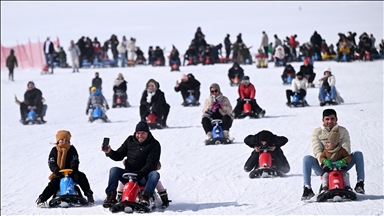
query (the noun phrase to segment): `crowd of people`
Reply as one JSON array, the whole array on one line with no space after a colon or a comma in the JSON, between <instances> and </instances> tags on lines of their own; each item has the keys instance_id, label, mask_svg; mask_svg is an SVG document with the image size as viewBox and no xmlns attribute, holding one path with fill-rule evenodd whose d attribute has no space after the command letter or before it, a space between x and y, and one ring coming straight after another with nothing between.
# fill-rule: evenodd
<instances>
[{"instance_id":1,"label":"crowd of people","mask_svg":"<svg viewBox=\"0 0 384 216\"><path fill-rule=\"evenodd\" d=\"M149 199L154 193L160 179L159 170L161 146L150 131L147 122L147 116L151 113L157 115L156 124L161 128L168 128L167 121L171 106L166 101L165 93L160 88L160 82L150 78L146 83L140 100L139 115L140 120L133 135L130 135L118 149L114 150L110 147L101 150L108 157L116 161L125 160L124 168L116 167L111 168L103 207L109 207L117 202L117 192L119 181L126 182L119 177L123 174L133 172L137 174L136 180L146 187L140 197L140 203L148 205ZM304 57L303 64L298 72L288 63L281 76L283 83L289 83L286 77L291 77L291 89L286 90L287 105L291 105L291 96L298 95L300 101L305 101L308 86L313 88L316 76L309 59L325 60L330 56L337 57L340 62L344 55L347 62L356 58L363 59L367 52L373 56L376 52L374 36L363 33L358 44L354 42L356 34L351 32L348 36L339 33L340 39L336 45L338 52L330 52L332 45L327 46L324 39L315 31L309 42L300 46L295 34L282 42L275 33L275 45L271 51L267 33L263 30L261 43L258 50L269 58L269 54L273 57L278 49L283 47L285 61L289 62ZM333 162L343 171L347 190L352 190L347 172L356 164L357 175L356 192L364 194L364 164L362 152L351 152L350 139L347 129L337 124L337 115L335 109L325 109L323 112L322 125L312 132L312 145L315 156L304 156L303 161L303 174L304 188L302 199L309 199L314 196L310 181L312 169L318 175L323 175L322 191L328 190L327 175ZM266 111L259 106L256 99L256 88L250 81L250 77L246 75L240 65L253 62L249 49L242 40L240 32L235 43L230 43L229 34L225 37L224 44L227 59L232 59L233 65L228 72L229 83L238 85L237 105L233 108L229 98L224 95L218 83L212 83L209 87L209 97L204 100L201 119L202 128L208 140L212 138L212 119L220 119L224 138L234 141L229 133L234 120L241 118L243 105L249 102L254 116L260 118L264 117ZM81 37L77 43L71 41L68 49L73 63L73 72L78 72L84 62L99 62L109 60L107 52L111 49L112 55L113 67L122 67L142 61L153 65L164 66L166 61L163 50L159 46L149 47L148 58L145 58L143 52L135 45L136 39L132 37L128 41L124 36L120 42L115 34L102 45L95 37L93 41L88 37ZM49 154L50 182L36 201L38 206L44 206L46 201L59 189L59 179L63 176L60 170L67 168L73 169L71 176L81 187L90 205L94 203L93 194L86 175L79 171L78 153L70 141L72 136L69 131L61 130L56 133L56 145ZM244 170L252 176L258 167L258 161L262 147L270 149L274 165L279 172L279 176L283 176L290 171L290 165L281 148L288 143L288 137L275 135L270 131L264 130L244 138L244 143L253 149L244 166ZM212 64L220 62L222 43L216 46L208 45L200 26L184 56L183 65L186 60L190 64ZM15 100L20 106L21 122L24 124L28 110L36 110L37 117L45 124L42 91L36 88L34 82L28 82L23 101ZM200 106L200 83L193 74L182 74L174 88L175 92L180 92L183 101L181 105L189 104L188 97L193 96L194 100L193 105ZM109 121L106 115L109 105L102 92L102 79L97 71L92 81L86 108L86 116L97 107L101 107L102 117L105 121ZM324 75L320 80L319 96L320 106L325 105L328 92L333 105L343 101L336 87L336 79L329 67L323 70ZM127 82L120 72L112 86L114 92L112 108L116 107L116 97L121 93L124 107L129 107L127 91ZM64 52L62 47L57 51L48 37L43 47L47 62L53 74L55 53ZM179 52L174 45L169 58L169 65L181 65ZM17 65L17 61L12 50L6 66L10 69L9 79L13 79L13 70ZM162 187L158 191L166 208L170 204L166 191ZM383 54L384 40L382 40L379 53ZM60 61L61 65L68 66L65 61ZM147 149L137 154L142 148ZM299 54L295 52L299 46Z\"/></svg>"}]
</instances>

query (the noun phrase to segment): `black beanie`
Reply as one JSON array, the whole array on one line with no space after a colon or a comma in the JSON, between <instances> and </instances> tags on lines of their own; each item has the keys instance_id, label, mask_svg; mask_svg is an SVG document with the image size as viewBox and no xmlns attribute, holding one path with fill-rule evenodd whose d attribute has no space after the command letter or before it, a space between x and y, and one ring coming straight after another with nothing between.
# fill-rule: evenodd
<instances>
[{"instance_id":1,"label":"black beanie","mask_svg":"<svg viewBox=\"0 0 384 216\"><path fill-rule=\"evenodd\" d=\"M149 128L148 124L144 121L140 121L136 126L136 128L135 132L141 131L149 133L147 132L149 132Z\"/></svg>"},{"instance_id":2,"label":"black beanie","mask_svg":"<svg viewBox=\"0 0 384 216\"><path fill-rule=\"evenodd\" d=\"M258 139L261 144L261 141L266 141L268 145L269 144L270 144L272 140L273 135L272 132L265 130L261 131L258 134Z\"/></svg>"},{"instance_id":3,"label":"black beanie","mask_svg":"<svg viewBox=\"0 0 384 216\"><path fill-rule=\"evenodd\" d=\"M295 75L298 76L304 76L304 73L301 71L300 71Z\"/></svg>"}]
</instances>

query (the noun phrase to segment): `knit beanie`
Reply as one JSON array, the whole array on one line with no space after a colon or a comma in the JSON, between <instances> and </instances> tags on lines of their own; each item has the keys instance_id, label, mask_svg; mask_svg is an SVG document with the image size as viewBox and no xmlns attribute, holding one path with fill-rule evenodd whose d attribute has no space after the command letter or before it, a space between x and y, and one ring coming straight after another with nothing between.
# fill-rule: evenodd
<instances>
[{"instance_id":1,"label":"knit beanie","mask_svg":"<svg viewBox=\"0 0 384 216\"><path fill-rule=\"evenodd\" d=\"M209 89L214 88L218 90L220 92L221 92L220 87L217 83L212 83L214 84L211 84Z\"/></svg>"},{"instance_id":2,"label":"knit beanie","mask_svg":"<svg viewBox=\"0 0 384 216\"><path fill-rule=\"evenodd\" d=\"M149 128L148 124L144 121L140 121L136 126L136 128L135 132L141 131L149 133L147 132L149 132Z\"/></svg>"},{"instance_id":3,"label":"knit beanie","mask_svg":"<svg viewBox=\"0 0 384 216\"><path fill-rule=\"evenodd\" d=\"M339 143L340 139L340 135L338 127L334 127L330 132L327 137L327 142L331 143L332 147L333 150Z\"/></svg>"},{"instance_id":4,"label":"knit beanie","mask_svg":"<svg viewBox=\"0 0 384 216\"><path fill-rule=\"evenodd\" d=\"M68 140L69 142L71 138L71 133L69 131L63 130L59 130L56 135L56 142L59 142L59 140L64 138Z\"/></svg>"}]
</instances>

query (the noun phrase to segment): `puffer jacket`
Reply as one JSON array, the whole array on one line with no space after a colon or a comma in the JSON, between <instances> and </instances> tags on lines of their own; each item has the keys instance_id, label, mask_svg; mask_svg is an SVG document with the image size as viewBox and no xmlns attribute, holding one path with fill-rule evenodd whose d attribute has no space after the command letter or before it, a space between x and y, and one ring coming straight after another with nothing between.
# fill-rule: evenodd
<instances>
[{"instance_id":1,"label":"puffer jacket","mask_svg":"<svg viewBox=\"0 0 384 216\"><path fill-rule=\"evenodd\" d=\"M314 130L312 134L312 147L315 158L320 161L320 157L322 153L325 148L326 140L327 142L327 137L331 129L326 127L323 125ZM339 145L345 149L349 154L351 153L350 138L349 133L346 128L338 125L333 126L338 127L340 135L340 140Z\"/></svg>"},{"instance_id":2,"label":"puffer jacket","mask_svg":"<svg viewBox=\"0 0 384 216\"><path fill-rule=\"evenodd\" d=\"M87 108L85 109L90 109L88 108L94 105L100 105L104 107L108 106L108 104L105 98L102 94L97 94L99 95L90 95L90 96L87 103Z\"/></svg>"},{"instance_id":3,"label":"puffer jacket","mask_svg":"<svg viewBox=\"0 0 384 216\"><path fill-rule=\"evenodd\" d=\"M129 136L124 142L116 151L112 150L107 154L112 160L117 161L122 161L126 156L125 169L132 170L136 171L146 177L151 171L155 171L159 162L160 157L161 153L161 148L160 144L153 136L150 131L146 140L141 143L136 139L135 135Z\"/></svg>"},{"instance_id":4,"label":"puffer jacket","mask_svg":"<svg viewBox=\"0 0 384 216\"><path fill-rule=\"evenodd\" d=\"M307 90L307 79L303 78L304 79L300 80L296 77L296 78L292 80L291 88L293 92L296 92L301 89Z\"/></svg>"},{"instance_id":5,"label":"puffer jacket","mask_svg":"<svg viewBox=\"0 0 384 216\"><path fill-rule=\"evenodd\" d=\"M279 46L276 47L275 52L275 57L281 60L284 59L285 55L284 49L283 47L279 45Z\"/></svg>"},{"instance_id":6,"label":"puffer jacket","mask_svg":"<svg viewBox=\"0 0 384 216\"><path fill-rule=\"evenodd\" d=\"M230 116L232 120L234 120L234 116L232 116L232 108L231 104L229 100L226 96L223 96L221 102L223 106L223 108L220 108L218 109L221 115L228 115ZM202 112L204 114L208 109L210 110L214 107L210 106L211 102L211 98L210 97L205 100Z\"/></svg>"},{"instance_id":7,"label":"puffer jacket","mask_svg":"<svg viewBox=\"0 0 384 216\"><path fill-rule=\"evenodd\" d=\"M78 171L79 169L79 158L78 153L76 149L72 144L68 150L66 157L65 166L63 169L73 169L73 171ZM49 155L48 161L48 165L50 169L56 176L60 176L61 174L59 171L61 170L57 162L58 152L56 147L53 147Z\"/></svg>"},{"instance_id":8,"label":"puffer jacket","mask_svg":"<svg viewBox=\"0 0 384 216\"><path fill-rule=\"evenodd\" d=\"M254 85L251 83L249 83L248 86L243 85L245 84L240 84L238 89L238 93L240 97L240 99L248 98L250 99L254 99L256 94L256 91Z\"/></svg>"}]
</instances>

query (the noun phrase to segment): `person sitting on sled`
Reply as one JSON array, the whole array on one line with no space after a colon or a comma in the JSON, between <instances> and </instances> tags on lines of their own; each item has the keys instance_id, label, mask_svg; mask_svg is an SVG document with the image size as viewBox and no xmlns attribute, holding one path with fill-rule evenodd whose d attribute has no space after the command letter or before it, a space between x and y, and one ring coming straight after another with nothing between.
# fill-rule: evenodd
<instances>
[{"instance_id":1,"label":"person sitting on sled","mask_svg":"<svg viewBox=\"0 0 384 216\"><path fill-rule=\"evenodd\" d=\"M123 144L116 150L112 150L109 144L107 150L103 150L103 145L101 145L101 149L105 154L106 156L115 161L121 161L126 158L125 166L124 168L116 167L112 167L109 172L108 186L105 190L107 196L103 204L103 208L109 208L118 201L116 200L118 183L121 180L124 185L128 180L121 177L125 173L137 173L136 179L141 185L145 185L145 188L143 192L139 197L139 201L142 205L149 206L150 204L149 198L152 197L160 176L156 169L160 159L161 149L161 144L157 141L149 130L149 126L145 121L141 121L136 126L134 134L127 137Z\"/></svg>"},{"instance_id":2,"label":"person sitting on sled","mask_svg":"<svg viewBox=\"0 0 384 216\"><path fill-rule=\"evenodd\" d=\"M282 176L290 171L290 166L287 160L281 147L285 145L288 141L287 137L282 136L278 136L267 130L263 130L254 135L249 135L244 139L244 143L255 150L251 152L251 156L247 160L244 166L244 171L249 172L258 168L259 161L260 149L267 147L272 156L273 160L272 166L275 166L278 171L278 175Z\"/></svg>"},{"instance_id":3,"label":"person sitting on sled","mask_svg":"<svg viewBox=\"0 0 384 216\"><path fill-rule=\"evenodd\" d=\"M118 105L116 105L116 100L117 94L122 94L122 103L124 107L129 107L130 105L128 101L127 90L127 81L126 81L121 73L120 74L119 72L118 77L114 82L113 90L114 92L113 97L112 108L114 108Z\"/></svg>"},{"instance_id":4,"label":"person sitting on sled","mask_svg":"<svg viewBox=\"0 0 384 216\"><path fill-rule=\"evenodd\" d=\"M153 79L149 79L146 84L146 89L143 91L142 96L140 102L140 112L141 120L146 122L146 118L148 114L152 111L157 116L156 120L158 124L162 126L164 128L168 127L166 123L168 115L170 110L170 106L166 101L164 92L160 90L160 86L158 82L157 81Z\"/></svg>"},{"instance_id":5,"label":"person sitting on sled","mask_svg":"<svg viewBox=\"0 0 384 216\"><path fill-rule=\"evenodd\" d=\"M291 87L291 89L287 89L286 92L287 103L286 103L289 107L291 104L291 96L295 95L297 93L299 97L299 102L306 102L304 99L305 95L306 96L307 85L307 81L308 80L304 79L304 75L303 72L299 71L296 75L296 78L292 80Z\"/></svg>"},{"instance_id":6,"label":"person sitting on sled","mask_svg":"<svg viewBox=\"0 0 384 216\"><path fill-rule=\"evenodd\" d=\"M89 109L93 110L94 109L98 106L99 106L102 112L102 114L103 118L107 119L107 117L105 113L104 107L105 107L107 111L109 108L108 104L104 96L101 94L100 90L99 90L95 86L91 87L91 94L89 97L87 104L86 111L86 115L90 114L89 113Z\"/></svg>"},{"instance_id":7,"label":"person sitting on sled","mask_svg":"<svg viewBox=\"0 0 384 216\"><path fill-rule=\"evenodd\" d=\"M71 136L71 132L64 130L59 130L56 135L56 146L52 148L48 158L48 164L49 168L52 172L49 177L50 181L47 186L36 201L38 207L46 207L46 201L60 189L60 179L65 176L59 171L63 169L73 169L72 173L68 175L80 186L88 200L88 205L93 205L94 202L93 193L90 187L89 181L84 173L79 171L79 156L77 151L75 147L70 144Z\"/></svg>"},{"instance_id":8,"label":"person sitting on sled","mask_svg":"<svg viewBox=\"0 0 384 216\"><path fill-rule=\"evenodd\" d=\"M348 164L351 162L352 158L350 154L340 145L339 146L340 140L340 135L339 131L338 126L334 126L330 132L327 136L327 140L326 143L325 148L319 158L319 163L324 171L324 173L322 176L322 190L327 192L328 188L329 172L333 171L332 170L332 163L335 163L335 167L342 170L343 177L344 183L344 188L348 190L352 190L351 186L350 188L349 174L346 170Z\"/></svg>"},{"instance_id":9,"label":"person sitting on sled","mask_svg":"<svg viewBox=\"0 0 384 216\"><path fill-rule=\"evenodd\" d=\"M283 84L288 84L288 82L286 81L289 74L290 74L290 75L293 80L296 76L296 72L292 65L291 64L287 64L289 65L286 65L282 75L281 74L282 81L283 79Z\"/></svg>"},{"instance_id":10,"label":"person sitting on sled","mask_svg":"<svg viewBox=\"0 0 384 216\"><path fill-rule=\"evenodd\" d=\"M244 76L244 77L241 83L238 88L238 91L239 97L237 100L237 104L233 111L235 119L236 118L237 118L241 115L243 108L244 104L246 103L245 99L250 99L249 103L251 104L252 110L255 115L255 116L262 117L265 115L265 110L262 109L257 103L255 98L256 94L256 91L254 86L251 82L250 84L250 80L249 76Z\"/></svg>"},{"instance_id":11,"label":"person sitting on sled","mask_svg":"<svg viewBox=\"0 0 384 216\"><path fill-rule=\"evenodd\" d=\"M183 99L183 101L182 105L188 104L187 99L190 94L188 91L193 91L192 94L194 96L195 100L195 104L197 105L201 104L199 103L200 93L200 82L194 78L195 77L191 74L188 74L188 76L184 74L182 74L181 77L181 82L176 81L176 84L174 88L175 91L178 92L180 91Z\"/></svg>"},{"instance_id":12,"label":"person sitting on sled","mask_svg":"<svg viewBox=\"0 0 384 216\"><path fill-rule=\"evenodd\" d=\"M231 103L227 97L220 91L220 86L216 83L210 84L210 97L205 100L204 106L202 111L203 113L203 117L201 122L204 130L209 140L212 138L212 131L213 127L211 123L212 119L221 119L222 121L223 137L232 140L234 139L229 136L229 130L232 125L233 117L231 113L232 109Z\"/></svg>"},{"instance_id":13,"label":"person sitting on sled","mask_svg":"<svg viewBox=\"0 0 384 216\"><path fill-rule=\"evenodd\" d=\"M27 90L24 94L24 101L18 103L20 106L20 110L21 118L20 122L24 124L26 120L28 113L31 109L35 110L37 115L37 119L43 123L47 122L43 119L44 110L43 109L44 107L42 97L42 91L39 89L35 87L35 83L33 81L29 81L27 85Z\"/></svg>"},{"instance_id":14,"label":"person sitting on sled","mask_svg":"<svg viewBox=\"0 0 384 216\"><path fill-rule=\"evenodd\" d=\"M229 69L228 73L228 77L231 83L233 83L233 80L236 76L240 81L242 80L244 75L244 71L236 61L230 69Z\"/></svg>"}]
</instances>

